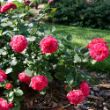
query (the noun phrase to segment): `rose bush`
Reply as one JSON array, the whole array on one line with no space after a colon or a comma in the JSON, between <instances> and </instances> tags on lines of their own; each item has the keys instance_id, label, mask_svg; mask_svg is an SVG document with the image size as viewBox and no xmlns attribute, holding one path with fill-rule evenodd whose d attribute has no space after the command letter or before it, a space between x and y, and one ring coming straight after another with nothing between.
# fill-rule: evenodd
<instances>
[{"instance_id":1,"label":"rose bush","mask_svg":"<svg viewBox=\"0 0 110 110\"><path fill-rule=\"evenodd\" d=\"M49 85L53 82L57 83L59 82L63 82L63 85L67 85L66 91L71 91L66 95L71 104L76 105L84 101L90 92L90 88L88 84L91 80L90 76L81 73L80 68L81 64L85 62L85 59L89 59L87 52L88 52L87 48L88 48L90 52L90 56L97 61L101 61L108 57L109 53L108 47L106 42L102 39L95 39L95 41L90 42L88 46L84 49L75 48L75 47L71 42L71 35L64 36L60 38L54 33L55 27L49 27L43 23L41 21L45 14L51 4L47 4L45 9L42 9L40 13L35 17L31 18L30 15L32 15L31 11L29 6L16 1L12 3L15 4L17 8L16 10L11 10L8 7L5 13L1 13L0 18L1 22L0 29L0 81L0 88L2 88L2 93L0 97L5 96L4 99L0 98L0 107L4 110L8 110L13 107L16 110L20 110L20 103L22 100L22 95L28 92L29 88L37 94L41 93L41 91L45 93L46 90L50 89ZM1 7L1 9L5 9L3 7L8 5L4 3ZM88 83L84 81L87 79ZM91 55L91 51L93 51L92 53Z\"/></svg>"}]
</instances>

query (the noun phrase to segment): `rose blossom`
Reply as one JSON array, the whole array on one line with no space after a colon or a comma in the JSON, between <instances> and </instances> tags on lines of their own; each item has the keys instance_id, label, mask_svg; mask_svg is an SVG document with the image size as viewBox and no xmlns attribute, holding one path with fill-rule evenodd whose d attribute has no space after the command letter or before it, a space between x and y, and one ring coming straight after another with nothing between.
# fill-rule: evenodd
<instances>
[{"instance_id":1,"label":"rose blossom","mask_svg":"<svg viewBox=\"0 0 110 110\"><path fill-rule=\"evenodd\" d=\"M2 82L6 80L7 79L7 75L4 71L0 69L0 82Z\"/></svg>"},{"instance_id":2,"label":"rose blossom","mask_svg":"<svg viewBox=\"0 0 110 110\"><path fill-rule=\"evenodd\" d=\"M8 105L9 108L13 108L14 106L13 102L10 102Z\"/></svg>"},{"instance_id":3,"label":"rose blossom","mask_svg":"<svg viewBox=\"0 0 110 110\"><path fill-rule=\"evenodd\" d=\"M91 57L95 60L99 62L105 60L109 55L109 49L106 41L102 38L96 38L92 40L87 46L88 50L89 48L89 53Z\"/></svg>"},{"instance_id":4,"label":"rose blossom","mask_svg":"<svg viewBox=\"0 0 110 110\"><path fill-rule=\"evenodd\" d=\"M90 92L90 88L87 82L85 81L83 81L80 85L80 89L83 93L86 98L88 96Z\"/></svg>"},{"instance_id":5,"label":"rose blossom","mask_svg":"<svg viewBox=\"0 0 110 110\"><path fill-rule=\"evenodd\" d=\"M29 76L24 72L23 72L19 74L18 77L19 81L25 83L29 84L31 80L31 77Z\"/></svg>"},{"instance_id":6,"label":"rose blossom","mask_svg":"<svg viewBox=\"0 0 110 110\"><path fill-rule=\"evenodd\" d=\"M4 13L11 9L16 9L18 7L12 2L7 2L6 4L0 7L0 13Z\"/></svg>"},{"instance_id":7,"label":"rose blossom","mask_svg":"<svg viewBox=\"0 0 110 110\"><path fill-rule=\"evenodd\" d=\"M85 98L83 92L80 90L74 90L70 91L67 95L67 99L69 100L70 104L72 104L76 105L82 102L82 100L83 102Z\"/></svg>"},{"instance_id":8,"label":"rose blossom","mask_svg":"<svg viewBox=\"0 0 110 110\"><path fill-rule=\"evenodd\" d=\"M26 49L26 48L28 44L26 37L22 35L17 35L13 36L13 37L10 42L10 45L13 50L14 51L20 53L25 49Z\"/></svg>"},{"instance_id":9,"label":"rose blossom","mask_svg":"<svg viewBox=\"0 0 110 110\"><path fill-rule=\"evenodd\" d=\"M87 46L87 48L92 48L95 44L99 44L99 43L107 45L107 42L102 38L94 38Z\"/></svg>"},{"instance_id":10,"label":"rose blossom","mask_svg":"<svg viewBox=\"0 0 110 110\"><path fill-rule=\"evenodd\" d=\"M105 60L109 55L109 51L108 47L104 44L98 43L100 44L94 44L94 45L90 50L89 48L89 53L92 58L98 62Z\"/></svg>"},{"instance_id":11,"label":"rose blossom","mask_svg":"<svg viewBox=\"0 0 110 110\"><path fill-rule=\"evenodd\" d=\"M48 81L47 77L46 77L42 75L39 75L32 77L30 85L34 90L42 91L43 89L47 87L48 83Z\"/></svg>"},{"instance_id":12,"label":"rose blossom","mask_svg":"<svg viewBox=\"0 0 110 110\"><path fill-rule=\"evenodd\" d=\"M48 37L44 37L40 42L40 47L43 54L51 53L55 53L53 52L57 51L58 47L58 41L52 36L46 36Z\"/></svg>"},{"instance_id":13,"label":"rose blossom","mask_svg":"<svg viewBox=\"0 0 110 110\"><path fill-rule=\"evenodd\" d=\"M9 90L13 88L13 85L10 83L6 83L5 88L5 89Z\"/></svg>"},{"instance_id":14,"label":"rose blossom","mask_svg":"<svg viewBox=\"0 0 110 110\"><path fill-rule=\"evenodd\" d=\"M0 110L9 110L9 108L8 104L6 100L2 98L0 98Z\"/></svg>"}]
</instances>

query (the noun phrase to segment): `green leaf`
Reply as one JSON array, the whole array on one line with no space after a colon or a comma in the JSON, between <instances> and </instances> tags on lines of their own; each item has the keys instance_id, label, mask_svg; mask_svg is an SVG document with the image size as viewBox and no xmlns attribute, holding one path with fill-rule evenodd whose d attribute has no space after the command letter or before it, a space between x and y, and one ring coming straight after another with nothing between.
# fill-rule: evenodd
<instances>
[{"instance_id":1,"label":"green leaf","mask_svg":"<svg viewBox=\"0 0 110 110\"><path fill-rule=\"evenodd\" d=\"M21 89L17 88L18 89L14 89L14 92L16 96L22 96L23 95L23 91Z\"/></svg>"},{"instance_id":2,"label":"green leaf","mask_svg":"<svg viewBox=\"0 0 110 110\"><path fill-rule=\"evenodd\" d=\"M74 59L74 63L78 63L81 62L81 58L77 55L79 54L75 54Z\"/></svg>"},{"instance_id":3,"label":"green leaf","mask_svg":"<svg viewBox=\"0 0 110 110\"><path fill-rule=\"evenodd\" d=\"M44 90L40 92L41 95L45 95L46 94L46 90Z\"/></svg>"},{"instance_id":4,"label":"green leaf","mask_svg":"<svg viewBox=\"0 0 110 110\"><path fill-rule=\"evenodd\" d=\"M91 62L93 65L97 63L95 62L97 61L93 60Z\"/></svg>"},{"instance_id":5,"label":"green leaf","mask_svg":"<svg viewBox=\"0 0 110 110\"><path fill-rule=\"evenodd\" d=\"M31 71L31 70L27 68L25 71L25 73L29 76L33 76L33 71Z\"/></svg>"},{"instance_id":6,"label":"green leaf","mask_svg":"<svg viewBox=\"0 0 110 110\"><path fill-rule=\"evenodd\" d=\"M14 70L11 68L7 68L6 70L6 74L8 74L12 72Z\"/></svg>"},{"instance_id":7,"label":"green leaf","mask_svg":"<svg viewBox=\"0 0 110 110\"><path fill-rule=\"evenodd\" d=\"M71 73L72 74L68 74L66 77L66 83L70 84L68 85L73 85L74 81L73 74Z\"/></svg>"},{"instance_id":8,"label":"green leaf","mask_svg":"<svg viewBox=\"0 0 110 110\"><path fill-rule=\"evenodd\" d=\"M13 101L14 97L14 92L12 90L8 95L8 101L11 102Z\"/></svg>"},{"instance_id":9,"label":"green leaf","mask_svg":"<svg viewBox=\"0 0 110 110\"><path fill-rule=\"evenodd\" d=\"M22 5L24 4L16 0L14 0L13 3L15 3L17 6L17 8L24 6Z\"/></svg>"}]
</instances>

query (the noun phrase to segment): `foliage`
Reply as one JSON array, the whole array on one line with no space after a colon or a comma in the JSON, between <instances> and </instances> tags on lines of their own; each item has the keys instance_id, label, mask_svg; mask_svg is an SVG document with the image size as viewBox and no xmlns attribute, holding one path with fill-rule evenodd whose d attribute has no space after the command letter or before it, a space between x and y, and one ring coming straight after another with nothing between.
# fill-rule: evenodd
<instances>
[{"instance_id":1,"label":"foliage","mask_svg":"<svg viewBox=\"0 0 110 110\"><path fill-rule=\"evenodd\" d=\"M92 79L89 75L85 75L84 73L80 71L81 64L89 61L88 50L85 48L78 48L73 45L70 41L72 40L72 36L70 34L62 37L56 36L55 37L54 30L55 32L55 27L50 27L46 26L41 22L41 18L46 15L45 14L45 10L47 11L49 8L48 4L45 9L41 10L40 14L35 18L34 19L30 19L30 7L16 1L14 2L17 6L17 9L13 10L9 10L9 11L5 13L1 13L0 20L1 18L0 33L0 68L5 71L8 77L8 79L1 83L0 84L0 85L2 92L1 96L5 96L3 97L6 98L8 102L13 102L15 106L14 108L15 110L19 110L20 108L20 101L22 101L22 96L26 94L30 88L29 88L31 84L32 87L32 81L34 84L34 86L36 86L36 82L39 83L40 82L36 81L36 75L43 75L47 77L50 84L51 83L55 81L56 82L60 82L64 84L62 85L68 85L67 89L66 90L68 91L74 88L78 88L79 84L83 81L81 80L86 80L90 83ZM54 53L44 54L41 51L39 43L44 37L49 35L54 36L54 38L58 40L58 44L59 46L58 50ZM9 44L11 40L11 38L16 35L21 35L25 36L28 41L28 45L27 49L20 53L16 53L16 52L12 50L11 46ZM26 73L29 77L32 77L31 82L28 86L24 84L19 81L21 80L17 80L20 72ZM10 83L14 86L10 88L10 90L6 90L5 84ZM46 89L50 89L49 88L49 85L48 88L45 88L43 92L42 91L38 92L39 91L30 90L36 93L45 94ZM48 85L47 79L46 80L46 85L44 83L42 77L42 82L44 87ZM35 77L33 81L32 80L33 77ZM43 76L40 76L39 80L40 78Z\"/></svg>"}]
</instances>

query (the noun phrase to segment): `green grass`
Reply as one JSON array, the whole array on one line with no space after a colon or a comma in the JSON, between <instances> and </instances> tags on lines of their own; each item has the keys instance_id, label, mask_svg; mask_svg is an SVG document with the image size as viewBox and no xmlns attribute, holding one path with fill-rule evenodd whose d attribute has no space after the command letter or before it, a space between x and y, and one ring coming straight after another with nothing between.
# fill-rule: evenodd
<instances>
[{"instance_id":1,"label":"green grass","mask_svg":"<svg viewBox=\"0 0 110 110\"><path fill-rule=\"evenodd\" d=\"M56 29L55 33L58 34L56 35L61 37L65 34L66 36L66 34L70 34L72 35L72 39L73 45L82 46L86 46L91 39L98 37L104 38L106 41L110 43L110 31L108 30L93 29L89 28L84 28L71 26L55 25ZM101 72L104 71L102 72L106 72L110 73L110 58L107 58L105 61L97 63L93 65L91 64L87 64L86 66L90 69ZM110 45L109 46L110 48Z\"/></svg>"}]
</instances>

